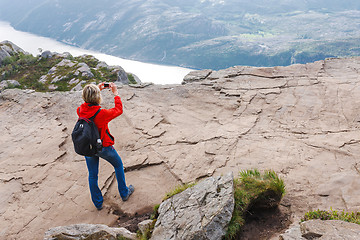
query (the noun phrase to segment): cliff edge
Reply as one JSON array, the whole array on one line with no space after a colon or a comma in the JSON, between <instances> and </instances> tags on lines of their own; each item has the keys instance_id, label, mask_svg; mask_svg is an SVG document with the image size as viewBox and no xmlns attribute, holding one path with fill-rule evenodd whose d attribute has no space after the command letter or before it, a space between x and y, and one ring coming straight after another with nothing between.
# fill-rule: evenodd
<instances>
[{"instance_id":1,"label":"cliff edge","mask_svg":"<svg viewBox=\"0 0 360 240\"><path fill-rule=\"evenodd\" d=\"M77 223L112 224L117 218L116 211L131 215L148 211L151 207L160 202L165 193L176 185L209 176L215 176L231 171L236 175L240 170L254 168L261 170L272 169L285 181L287 194L284 200L290 208L294 221L302 217L304 212L314 209L344 209L348 211L359 211L360 201L360 120L359 116L360 104L360 57L343 59L328 59L310 64L268 68L235 67L218 71L202 71L191 73L184 85L148 86L140 89L125 85L118 89L124 105L124 114L110 123L110 129L116 139L115 145L124 163L127 182L136 186L136 191L128 202L122 202L117 192L113 168L103 160L100 165L99 184L105 197L105 210L97 211L91 202L87 182L87 172L85 160L74 152L70 135L77 118L76 107L82 103L81 92L60 92L42 93L29 90L7 89L0 93L0 168L0 199L0 238L9 239L41 239L48 228ZM104 92L103 108L113 107L113 99L110 92Z\"/></svg>"}]
</instances>

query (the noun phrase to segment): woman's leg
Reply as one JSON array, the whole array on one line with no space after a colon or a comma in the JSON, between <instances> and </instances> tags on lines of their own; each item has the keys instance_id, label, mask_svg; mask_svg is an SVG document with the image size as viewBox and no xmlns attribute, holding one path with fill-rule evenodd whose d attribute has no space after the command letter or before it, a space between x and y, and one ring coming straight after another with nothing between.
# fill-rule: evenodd
<instances>
[{"instance_id":1,"label":"woman's leg","mask_svg":"<svg viewBox=\"0 0 360 240\"><path fill-rule=\"evenodd\" d=\"M91 157L85 157L88 170L89 174L88 178L91 196L93 202L96 207L96 208L101 209L103 201L103 197L101 191L98 186L98 181L99 161L99 157L95 156Z\"/></svg>"},{"instance_id":2,"label":"woman's leg","mask_svg":"<svg viewBox=\"0 0 360 240\"><path fill-rule=\"evenodd\" d=\"M110 146L108 147L104 147L100 154L99 155L110 163L114 167L117 180L118 184L118 190L122 199L126 198L128 194L128 188L126 185L124 170L122 161L116 150L112 147L114 146Z\"/></svg>"}]
</instances>

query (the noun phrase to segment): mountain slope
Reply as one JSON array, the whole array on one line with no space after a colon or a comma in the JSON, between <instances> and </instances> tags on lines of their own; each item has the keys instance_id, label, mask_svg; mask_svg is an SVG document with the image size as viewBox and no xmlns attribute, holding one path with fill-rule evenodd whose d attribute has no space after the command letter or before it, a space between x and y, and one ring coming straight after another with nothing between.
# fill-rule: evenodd
<instances>
[{"instance_id":1,"label":"mountain slope","mask_svg":"<svg viewBox=\"0 0 360 240\"><path fill-rule=\"evenodd\" d=\"M271 1L260 0L248 1L222 0L174 1L166 0L148 1L142 0L126 1L122 0L88 1L83 0L73 1L39 0L22 2L21 6L8 0L3 0L0 5L0 19L10 21L15 28L53 38L74 45L126 58L144 61L200 68L220 69L235 65L271 66L310 62L332 56L353 56L360 55L360 3L356 1L341 1L337 0L327 1L304 0L298 1L291 0Z\"/></svg>"}]
</instances>

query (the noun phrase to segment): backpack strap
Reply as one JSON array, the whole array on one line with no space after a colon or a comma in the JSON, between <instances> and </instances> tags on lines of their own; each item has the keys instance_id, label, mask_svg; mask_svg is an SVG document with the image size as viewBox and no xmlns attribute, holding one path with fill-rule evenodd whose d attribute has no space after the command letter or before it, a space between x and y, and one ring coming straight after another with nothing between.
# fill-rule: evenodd
<instances>
[{"instance_id":1,"label":"backpack strap","mask_svg":"<svg viewBox=\"0 0 360 240\"><path fill-rule=\"evenodd\" d=\"M95 118L100 111L101 109L100 107L97 112L91 117L89 119L92 121L94 121Z\"/></svg>"}]
</instances>

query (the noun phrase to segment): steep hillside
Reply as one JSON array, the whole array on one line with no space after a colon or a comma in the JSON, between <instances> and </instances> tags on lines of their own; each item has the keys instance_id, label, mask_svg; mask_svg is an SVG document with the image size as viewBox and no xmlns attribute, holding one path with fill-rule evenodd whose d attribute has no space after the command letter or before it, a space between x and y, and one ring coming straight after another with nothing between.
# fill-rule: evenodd
<instances>
[{"instance_id":1,"label":"steep hillside","mask_svg":"<svg viewBox=\"0 0 360 240\"><path fill-rule=\"evenodd\" d=\"M360 56L360 32L360 2L348 0L344 1L336 0L327 1L307 0L296 1L290 0L273 1L256 0L252 1L218 0L174 1L164 0L154 1L136 0L132 1L116 0L97 1L93 0L64 1L50 1L42 0L14 2L9 0L3 0L0 4L0 20L9 21L17 29L53 38L66 43L130 59L190 67L197 69L222 69L236 65L267 66L289 65L293 63L305 63L330 57Z\"/></svg>"},{"instance_id":2,"label":"steep hillside","mask_svg":"<svg viewBox=\"0 0 360 240\"><path fill-rule=\"evenodd\" d=\"M100 187L105 197L105 209L99 212L92 205L88 188L86 164L82 157L74 153L70 135L77 117L74 109L81 104L81 92L61 92L41 93L28 90L8 89L0 92L0 170L0 194L2 202L0 209L0 239L41 239L48 228L76 223L95 223L112 224L121 212L131 215L147 212L151 207L160 202L163 195L177 184L188 182L208 176L216 176L231 171L236 175L239 170L258 168L259 170L272 169L286 182L286 194L282 205L290 209L294 221L298 221L306 211L314 209L360 211L360 144L360 99L360 58L330 59L309 64L284 67L260 68L238 66L218 71L206 71L194 72L187 76L185 85L152 86L137 88L125 85L118 89L124 105L124 114L110 123L110 129L116 139L115 148L119 151L124 163L127 183L135 185L136 190L130 201L122 202L117 192L113 168L103 160L100 167ZM102 107L109 108L113 106L113 96L105 90Z\"/></svg>"},{"instance_id":3,"label":"steep hillside","mask_svg":"<svg viewBox=\"0 0 360 240\"><path fill-rule=\"evenodd\" d=\"M71 91L81 90L83 86L89 83L110 82L119 82L123 84L134 84L142 82L137 77L130 73L126 73L122 67L118 66L108 66L105 62L101 62L91 55L86 55L75 57L68 53L53 53L49 51L45 51L40 55L34 56L25 52L10 41L0 42L0 91L4 88L9 88L32 89L38 91Z\"/></svg>"}]
</instances>

